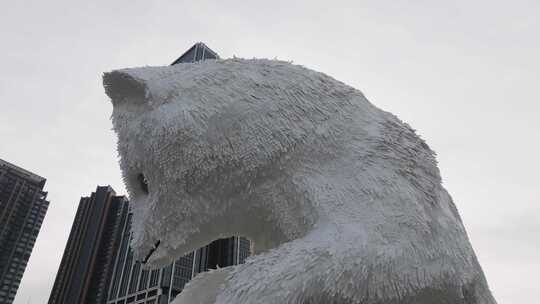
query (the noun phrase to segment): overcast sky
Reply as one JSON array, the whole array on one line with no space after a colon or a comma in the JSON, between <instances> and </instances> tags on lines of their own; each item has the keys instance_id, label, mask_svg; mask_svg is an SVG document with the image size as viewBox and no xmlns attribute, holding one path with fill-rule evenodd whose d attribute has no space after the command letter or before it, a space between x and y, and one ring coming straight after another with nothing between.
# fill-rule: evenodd
<instances>
[{"instance_id":1,"label":"overcast sky","mask_svg":"<svg viewBox=\"0 0 540 304\"><path fill-rule=\"evenodd\" d=\"M500 304L536 303L540 297L540 187L539 182L540 156L540 1L459 0L291 1L101 1L28 1L0 0L0 157L45 177L51 203L14 304L46 304L55 277L80 197L88 195L99 185L109 184L120 194L126 193L120 177L110 116L112 107L102 88L101 73L117 68L169 64L197 41L203 41L223 57L274 58L288 60L328 74L359 89L376 105L395 114L415 128L437 153L445 186L454 198L494 295Z\"/></svg>"}]
</instances>

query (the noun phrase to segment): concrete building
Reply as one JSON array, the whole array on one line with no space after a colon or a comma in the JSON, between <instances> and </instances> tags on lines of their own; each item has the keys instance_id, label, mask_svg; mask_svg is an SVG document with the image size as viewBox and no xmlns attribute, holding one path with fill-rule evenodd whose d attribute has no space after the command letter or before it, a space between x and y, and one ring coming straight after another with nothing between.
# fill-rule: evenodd
<instances>
[{"instance_id":1,"label":"concrete building","mask_svg":"<svg viewBox=\"0 0 540 304\"><path fill-rule=\"evenodd\" d=\"M13 302L42 223L48 208L49 203L46 199L47 193L43 191L46 179L10 163L0 159L0 304L9 304Z\"/></svg>"}]
</instances>

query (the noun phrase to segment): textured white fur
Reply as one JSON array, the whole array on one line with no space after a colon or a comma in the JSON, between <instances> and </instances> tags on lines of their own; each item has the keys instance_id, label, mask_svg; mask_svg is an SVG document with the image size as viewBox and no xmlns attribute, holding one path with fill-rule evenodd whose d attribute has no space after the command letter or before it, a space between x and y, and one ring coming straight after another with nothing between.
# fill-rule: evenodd
<instances>
[{"instance_id":1,"label":"textured white fur","mask_svg":"<svg viewBox=\"0 0 540 304\"><path fill-rule=\"evenodd\" d=\"M138 258L143 258L158 239L162 242L148 262L154 266L163 265L180 256L221 237L240 235L252 240L254 254L245 264L217 270L198 275L178 297L175 303L343 303L382 304L398 303L431 304L444 303L495 304L452 200L443 187L434 154L409 126L393 115L375 107L358 91L326 75L295 65L281 61L230 59L162 67L146 67L113 71L104 75L104 86L114 105L112 120L117 135L121 166L134 212L132 245ZM149 194L143 192L137 179L139 172L148 178Z\"/></svg>"}]
</instances>

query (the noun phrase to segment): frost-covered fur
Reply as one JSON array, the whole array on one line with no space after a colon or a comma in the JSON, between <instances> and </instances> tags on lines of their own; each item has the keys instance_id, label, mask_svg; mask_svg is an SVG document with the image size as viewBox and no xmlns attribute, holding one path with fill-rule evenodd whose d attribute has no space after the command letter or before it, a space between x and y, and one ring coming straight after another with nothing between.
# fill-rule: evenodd
<instances>
[{"instance_id":1,"label":"frost-covered fur","mask_svg":"<svg viewBox=\"0 0 540 304\"><path fill-rule=\"evenodd\" d=\"M409 126L393 115L376 108L357 90L321 73L281 61L229 59L171 66L117 70L104 75L105 88L114 105L112 120L117 133L121 167L133 207L133 248L138 258L142 259L159 239L160 244L149 260L150 265L159 266L218 238L239 235L251 239L254 253L245 264L216 270L196 276L174 303L286 303L439 304L495 304L452 199L443 187L434 154ZM147 177L149 190L147 195L138 179L140 173Z\"/></svg>"}]
</instances>

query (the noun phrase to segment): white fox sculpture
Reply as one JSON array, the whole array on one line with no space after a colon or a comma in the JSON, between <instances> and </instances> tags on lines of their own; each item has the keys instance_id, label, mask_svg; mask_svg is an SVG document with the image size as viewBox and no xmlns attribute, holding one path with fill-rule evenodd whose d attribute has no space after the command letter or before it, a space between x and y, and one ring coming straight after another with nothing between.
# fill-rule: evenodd
<instances>
[{"instance_id":1,"label":"white fox sculpture","mask_svg":"<svg viewBox=\"0 0 540 304\"><path fill-rule=\"evenodd\" d=\"M112 121L117 134L120 163L133 211L133 247L136 257L157 268L220 237L243 236L251 240L253 255L243 264L200 274L185 287L174 303L192 304L325 303L398 304L495 304L452 199L443 187L433 152L413 130L395 116L372 105L361 92L321 73L282 61L230 59L161 67L147 67L112 71L104 75L104 87L113 104Z\"/></svg>"}]
</instances>

